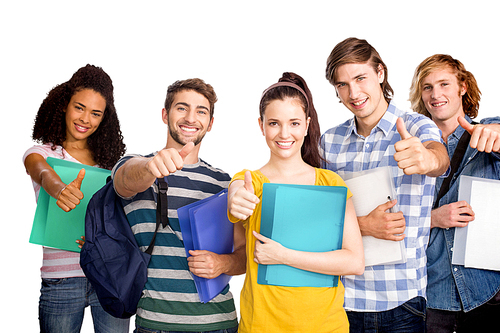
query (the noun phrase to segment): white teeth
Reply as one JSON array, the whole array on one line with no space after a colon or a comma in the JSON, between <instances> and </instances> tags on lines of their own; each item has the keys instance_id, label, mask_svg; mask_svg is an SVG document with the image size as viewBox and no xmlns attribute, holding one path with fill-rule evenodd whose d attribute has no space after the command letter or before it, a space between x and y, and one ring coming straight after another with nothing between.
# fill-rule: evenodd
<instances>
[{"instance_id":1,"label":"white teeth","mask_svg":"<svg viewBox=\"0 0 500 333\"><path fill-rule=\"evenodd\" d=\"M87 130L87 128L79 125L77 124L75 124L76 127L82 130Z\"/></svg>"},{"instance_id":2,"label":"white teeth","mask_svg":"<svg viewBox=\"0 0 500 333\"><path fill-rule=\"evenodd\" d=\"M279 146L285 147L289 147L294 143L292 142L276 142Z\"/></svg>"},{"instance_id":3,"label":"white teeth","mask_svg":"<svg viewBox=\"0 0 500 333\"><path fill-rule=\"evenodd\" d=\"M358 106L363 104L367 99L364 99L364 100L358 102L352 103L356 106Z\"/></svg>"},{"instance_id":4,"label":"white teeth","mask_svg":"<svg viewBox=\"0 0 500 333\"><path fill-rule=\"evenodd\" d=\"M438 103L432 104L434 107L438 107L442 106L446 104L446 102L442 102Z\"/></svg>"},{"instance_id":5,"label":"white teeth","mask_svg":"<svg viewBox=\"0 0 500 333\"><path fill-rule=\"evenodd\" d=\"M193 128L181 126L181 128L183 131L190 132L195 132L198 130L195 128Z\"/></svg>"}]
</instances>

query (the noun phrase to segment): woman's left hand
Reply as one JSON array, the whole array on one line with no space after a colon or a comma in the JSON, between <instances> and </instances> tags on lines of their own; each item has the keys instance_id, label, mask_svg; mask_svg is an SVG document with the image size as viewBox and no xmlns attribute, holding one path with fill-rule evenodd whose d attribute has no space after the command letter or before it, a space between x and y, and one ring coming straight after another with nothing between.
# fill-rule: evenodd
<instances>
[{"instance_id":1,"label":"woman's left hand","mask_svg":"<svg viewBox=\"0 0 500 333\"><path fill-rule=\"evenodd\" d=\"M257 239L255 243L254 257L254 261L260 264L267 264L265 265L274 264L284 264L283 256L286 248L279 243L258 233L253 230L253 234Z\"/></svg>"},{"instance_id":2,"label":"woman's left hand","mask_svg":"<svg viewBox=\"0 0 500 333\"><path fill-rule=\"evenodd\" d=\"M80 245L77 246L81 249L85 242L85 236L81 236L81 239L80 240L76 240L76 243Z\"/></svg>"}]
</instances>

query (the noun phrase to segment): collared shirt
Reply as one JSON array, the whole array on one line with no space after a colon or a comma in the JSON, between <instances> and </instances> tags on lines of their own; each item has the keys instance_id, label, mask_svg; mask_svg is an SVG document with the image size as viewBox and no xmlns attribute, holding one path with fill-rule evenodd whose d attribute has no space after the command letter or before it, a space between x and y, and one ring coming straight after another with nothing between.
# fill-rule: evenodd
<instances>
[{"instance_id":1,"label":"collared shirt","mask_svg":"<svg viewBox=\"0 0 500 333\"><path fill-rule=\"evenodd\" d=\"M433 199L435 178L422 175L406 175L398 166L393 156L395 152L394 144L402 139L396 129L396 121L398 117L403 118L406 127L410 134L419 138L421 142L432 141L442 142L440 130L430 119L417 113L401 111L391 103L380 121L366 138L357 133L355 119L351 119L342 124L327 131L321 138L320 150L325 160L323 167L338 173L341 177L351 173L390 165L398 202L397 208L403 212L406 223L405 242L407 262L402 264L367 266L363 275L343 277L345 289L345 310L372 312L390 310L417 296L426 297L427 272L426 267L426 252L430 228L430 215Z\"/></svg>"},{"instance_id":2,"label":"collared shirt","mask_svg":"<svg viewBox=\"0 0 500 333\"><path fill-rule=\"evenodd\" d=\"M459 265L452 265L451 261L453 250L455 228L432 228L427 252L428 258L428 307L436 309L452 311L469 311L483 304L493 297L500 289L500 272L470 268ZM439 200L439 206L441 206L458 201L459 176L465 175L491 179L500 179L500 154L479 152L468 146L457 172L453 175L448 192ZM446 146L451 160L460 139L465 130L459 125L448 138ZM500 117L482 119L481 124L500 123ZM436 183L436 196L441 186L443 179L438 179ZM471 122L470 118L466 116L467 121Z\"/></svg>"}]
</instances>

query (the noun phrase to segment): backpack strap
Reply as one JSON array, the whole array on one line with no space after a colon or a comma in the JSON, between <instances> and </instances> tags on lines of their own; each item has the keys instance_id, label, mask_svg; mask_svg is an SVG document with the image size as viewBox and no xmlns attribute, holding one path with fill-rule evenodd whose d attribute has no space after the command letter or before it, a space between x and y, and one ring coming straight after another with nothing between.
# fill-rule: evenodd
<instances>
[{"instance_id":1,"label":"backpack strap","mask_svg":"<svg viewBox=\"0 0 500 333\"><path fill-rule=\"evenodd\" d=\"M146 251L145 252L151 255L154 247L156 237L160 224L165 228L169 225L168 214L168 201L167 197L168 185L163 177L157 179L158 191L157 205L156 212L156 226L154 234L152 239Z\"/></svg>"},{"instance_id":2,"label":"backpack strap","mask_svg":"<svg viewBox=\"0 0 500 333\"><path fill-rule=\"evenodd\" d=\"M167 197L168 185L163 177L158 179L158 193L157 208L156 212L157 224L158 226L158 221L160 221L164 229L169 224L168 213L168 202Z\"/></svg>"},{"instance_id":3,"label":"backpack strap","mask_svg":"<svg viewBox=\"0 0 500 333\"><path fill-rule=\"evenodd\" d=\"M450 183L452 178L458 169L460 165L470 140L471 136L469 132L464 131L458 143L454 153L450 162L451 170L449 174L442 184L439 192L435 200L433 209L438 208L438 205L441 198L448 192ZM477 124L476 122L472 122L473 125Z\"/></svg>"}]
</instances>

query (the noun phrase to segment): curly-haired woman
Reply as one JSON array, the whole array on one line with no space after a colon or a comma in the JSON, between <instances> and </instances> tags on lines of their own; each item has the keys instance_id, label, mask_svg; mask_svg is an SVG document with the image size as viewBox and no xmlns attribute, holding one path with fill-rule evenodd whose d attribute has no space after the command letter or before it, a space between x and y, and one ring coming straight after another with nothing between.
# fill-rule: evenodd
<instances>
[{"instance_id":1,"label":"curly-haired woman","mask_svg":"<svg viewBox=\"0 0 500 333\"><path fill-rule=\"evenodd\" d=\"M125 147L114 104L112 79L99 67L88 65L74 73L70 80L53 88L41 104L36 117L32 137L41 145L36 145L27 150L23 157L25 167L32 180L37 199L41 187L51 196L57 199L57 205L66 212L75 208L83 197L79 187L85 175L84 170L80 171L76 179L69 184L65 184L46 161L48 156L88 165L111 169L125 151ZM93 319L95 332L128 332L129 320L114 318L103 310L92 287L79 266L79 253L43 247L43 264L41 270L42 283L39 307L40 332L78 332L81 327L86 306L90 305ZM75 240L81 246L84 240Z\"/></svg>"}]
</instances>

